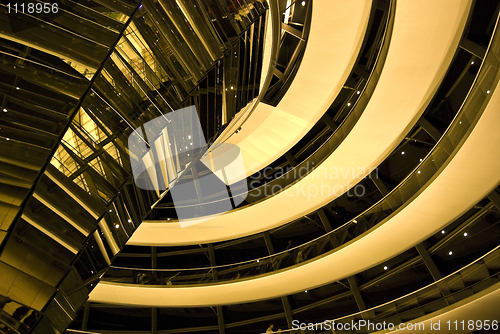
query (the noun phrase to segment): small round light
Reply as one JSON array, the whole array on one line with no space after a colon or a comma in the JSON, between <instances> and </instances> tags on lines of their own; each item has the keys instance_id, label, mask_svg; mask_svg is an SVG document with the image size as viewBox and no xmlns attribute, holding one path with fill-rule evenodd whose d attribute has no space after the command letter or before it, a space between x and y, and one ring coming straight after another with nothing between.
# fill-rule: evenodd
<instances>
[{"instance_id":1,"label":"small round light","mask_svg":"<svg viewBox=\"0 0 500 334\"><path fill-rule=\"evenodd\" d=\"M404 151L400 153L403 155L406 153Z\"/></svg>"},{"instance_id":2,"label":"small round light","mask_svg":"<svg viewBox=\"0 0 500 334\"><path fill-rule=\"evenodd\" d=\"M112 212L112 210L109 210L109 212Z\"/></svg>"},{"instance_id":3,"label":"small round light","mask_svg":"<svg viewBox=\"0 0 500 334\"><path fill-rule=\"evenodd\" d=\"M16 86L16 90L19 90L21 88L17 87Z\"/></svg>"},{"instance_id":4,"label":"small round light","mask_svg":"<svg viewBox=\"0 0 500 334\"><path fill-rule=\"evenodd\" d=\"M302 3L302 6L305 6L306 2L307 1L302 1L301 5Z\"/></svg>"},{"instance_id":5,"label":"small round light","mask_svg":"<svg viewBox=\"0 0 500 334\"><path fill-rule=\"evenodd\" d=\"M468 234L466 231L464 234L465 237L469 235Z\"/></svg>"},{"instance_id":6,"label":"small round light","mask_svg":"<svg viewBox=\"0 0 500 334\"><path fill-rule=\"evenodd\" d=\"M5 139L8 141L11 139L7 138Z\"/></svg>"},{"instance_id":7,"label":"small round light","mask_svg":"<svg viewBox=\"0 0 500 334\"><path fill-rule=\"evenodd\" d=\"M259 263L259 260L257 260L257 263Z\"/></svg>"},{"instance_id":8,"label":"small round light","mask_svg":"<svg viewBox=\"0 0 500 334\"><path fill-rule=\"evenodd\" d=\"M487 90L487 94L491 93L490 92L490 90Z\"/></svg>"},{"instance_id":9,"label":"small round light","mask_svg":"<svg viewBox=\"0 0 500 334\"><path fill-rule=\"evenodd\" d=\"M128 219L128 223L131 223L133 221L130 219Z\"/></svg>"},{"instance_id":10,"label":"small round light","mask_svg":"<svg viewBox=\"0 0 500 334\"><path fill-rule=\"evenodd\" d=\"M357 91L358 96L360 93L360 91Z\"/></svg>"},{"instance_id":11,"label":"small round light","mask_svg":"<svg viewBox=\"0 0 500 334\"><path fill-rule=\"evenodd\" d=\"M384 270L387 270L389 268L386 266L384 266Z\"/></svg>"},{"instance_id":12,"label":"small round light","mask_svg":"<svg viewBox=\"0 0 500 334\"><path fill-rule=\"evenodd\" d=\"M307 291L309 290L305 290L305 293L309 292Z\"/></svg>"},{"instance_id":13,"label":"small round light","mask_svg":"<svg viewBox=\"0 0 500 334\"><path fill-rule=\"evenodd\" d=\"M450 252L448 253L450 256L454 254L453 253L452 251L448 251Z\"/></svg>"},{"instance_id":14,"label":"small round light","mask_svg":"<svg viewBox=\"0 0 500 334\"><path fill-rule=\"evenodd\" d=\"M420 171L416 172L419 174L422 172Z\"/></svg>"},{"instance_id":15,"label":"small round light","mask_svg":"<svg viewBox=\"0 0 500 334\"><path fill-rule=\"evenodd\" d=\"M4 108L3 111L3 112L7 112L8 110Z\"/></svg>"},{"instance_id":16,"label":"small round light","mask_svg":"<svg viewBox=\"0 0 500 334\"><path fill-rule=\"evenodd\" d=\"M116 228L118 229L119 228L119 224L116 224L115 227Z\"/></svg>"},{"instance_id":17,"label":"small round light","mask_svg":"<svg viewBox=\"0 0 500 334\"><path fill-rule=\"evenodd\" d=\"M471 64L472 66L474 63L474 61L472 61Z\"/></svg>"},{"instance_id":18,"label":"small round light","mask_svg":"<svg viewBox=\"0 0 500 334\"><path fill-rule=\"evenodd\" d=\"M351 103L348 103L347 106L351 106Z\"/></svg>"},{"instance_id":19,"label":"small round light","mask_svg":"<svg viewBox=\"0 0 500 334\"><path fill-rule=\"evenodd\" d=\"M191 135L190 136L189 134L188 139L191 139Z\"/></svg>"},{"instance_id":20,"label":"small round light","mask_svg":"<svg viewBox=\"0 0 500 334\"><path fill-rule=\"evenodd\" d=\"M445 234L445 230L442 230L441 233L444 234Z\"/></svg>"},{"instance_id":21,"label":"small round light","mask_svg":"<svg viewBox=\"0 0 500 334\"><path fill-rule=\"evenodd\" d=\"M420 159L420 162L424 161L422 160L424 159Z\"/></svg>"}]
</instances>

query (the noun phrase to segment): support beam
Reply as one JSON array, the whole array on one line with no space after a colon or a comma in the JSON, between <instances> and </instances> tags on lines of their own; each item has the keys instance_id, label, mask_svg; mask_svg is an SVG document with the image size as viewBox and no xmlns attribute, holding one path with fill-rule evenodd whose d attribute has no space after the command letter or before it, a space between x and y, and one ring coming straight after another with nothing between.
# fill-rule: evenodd
<instances>
[{"instance_id":1,"label":"support beam","mask_svg":"<svg viewBox=\"0 0 500 334\"><path fill-rule=\"evenodd\" d=\"M83 317L82 321L81 330L87 330L88 328L88 324L89 320L90 308L91 304L88 300L84 305Z\"/></svg>"},{"instance_id":2,"label":"support beam","mask_svg":"<svg viewBox=\"0 0 500 334\"><path fill-rule=\"evenodd\" d=\"M370 74L366 69L364 65L359 65L359 64L354 68L354 72L366 80L370 79L369 78Z\"/></svg>"},{"instance_id":3,"label":"support beam","mask_svg":"<svg viewBox=\"0 0 500 334\"><path fill-rule=\"evenodd\" d=\"M322 117L321 120L334 132L337 128L337 126L333 120L325 113Z\"/></svg>"},{"instance_id":4,"label":"support beam","mask_svg":"<svg viewBox=\"0 0 500 334\"><path fill-rule=\"evenodd\" d=\"M288 328L293 328L293 317L289 301L288 296L281 297L285 315L287 322Z\"/></svg>"},{"instance_id":5,"label":"support beam","mask_svg":"<svg viewBox=\"0 0 500 334\"><path fill-rule=\"evenodd\" d=\"M367 309L364 301L361 294L355 278L354 276L351 276L347 278L351 291L354 297L360 311L363 311ZM375 314L373 310L371 311L365 312L362 314L362 318L366 320L373 319Z\"/></svg>"},{"instance_id":6,"label":"support beam","mask_svg":"<svg viewBox=\"0 0 500 334\"><path fill-rule=\"evenodd\" d=\"M381 178L379 177L377 172L375 171L370 174L370 178L376 187L383 196L386 196L389 192L388 188L387 187L383 182Z\"/></svg>"},{"instance_id":7,"label":"support beam","mask_svg":"<svg viewBox=\"0 0 500 334\"><path fill-rule=\"evenodd\" d=\"M432 276L434 280L438 280L442 278L442 275L438 268L433 261L424 245L421 243L415 246L415 247L425 264Z\"/></svg>"},{"instance_id":8,"label":"support beam","mask_svg":"<svg viewBox=\"0 0 500 334\"><path fill-rule=\"evenodd\" d=\"M497 190L493 190L488 196L488 197L490 200L495 206L497 210L500 210L500 195L495 191Z\"/></svg>"},{"instance_id":9,"label":"support beam","mask_svg":"<svg viewBox=\"0 0 500 334\"><path fill-rule=\"evenodd\" d=\"M318 209L317 212L320 219L326 232L328 233L332 231L333 230L330 222L323 209ZM341 245L340 244L335 234L331 233L329 236L330 241L333 247L334 248L335 248Z\"/></svg>"},{"instance_id":10,"label":"support beam","mask_svg":"<svg viewBox=\"0 0 500 334\"><path fill-rule=\"evenodd\" d=\"M152 246L151 249L151 267L152 269L156 269L157 267L157 248L154 246Z\"/></svg>"},{"instance_id":11,"label":"support beam","mask_svg":"<svg viewBox=\"0 0 500 334\"><path fill-rule=\"evenodd\" d=\"M486 53L486 48L485 48L466 38L463 38L460 42L459 47L468 52L481 59L481 60L485 58L484 57Z\"/></svg>"},{"instance_id":12,"label":"support beam","mask_svg":"<svg viewBox=\"0 0 500 334\"><path fill-rule=\"evenodd\" d=\"M422 117L418 120L417 124L421 126L437 143L441 137L441 133L428 121L423 117Z\"/></svg>"},{"instance_id":13,"label":"support beam","mask_svg":"<svg viewBox=\"0 0 500 334\"><path fill-rule=\"evenodd\" d=\"M296 167L297 166L297 162L295 158L291 153L290 151L289 151L285 153L285 156L287 160L290 164L292 167Z\"/></svg>"},{"instance_id":14,"label":"support beam","mask_svg":"<svg viewBox=\"0 0 500 334\"><path fill-rule=\"evenodd\" d=\"M193 178L193 182L195 186L196 191L199 204L205 203L204 202L204 198L202 194L201 187L199 180L198 173L196 167L193 165L191 168ZM200 215L204 215L206 214L204 205L200 205L201 209Z\"/></svg>"},{"instance_id":15,"label":"support beam","mask_svg":"<svg viewBox=\"0 0 500 334\"><path fill-rule=\"evenodd\" d=\"M303 40L303 33L297 29L287 24L283 23L282 22L282 27L281 25L282 30L287 32L295 37L300 39Z\"/></svg>"},{"instance_id":16,"label":"support beam","mask_svg":"<svg viewBox=\"0 0 500 334\"><path fill-rule=\"evenodd\" d=\"M264 231L263 234L265 241L267 249L270 255L274 254L275 252L274 246L272 242L272 240L268 231Z\"/></svg>"},{"instance_id":17,"label":"support beam","mask_svg":"<svg viewBox=\"0 0 500 334\"><path fill-rule=\"evenodd\" d=\"M155 307L154 306L151 310L151 333L153 334L157 334L158 332L157 326L158 320L158 309Z\"/></svg>"},{"instance_id":18,"label":"support beam","mask_svg":"<svg viewBox=\"0 0 500 334\"><path fill-rule=\"evenodd\" d=\"M427 268L435 281L442 279L442 275L438 268L432 259L424 245L421 243L415 246L415 247L422 259ZM451 297L451 293L446 283L445 282L441 282L437 284L437 285L448 305L452 302Z\"/></svg>"},{"instance_id":19,"label":"support beam","mask_svg":"<svg viewBox=\"0 0 500 334\"><path fill-rule=\"evenodd\" d=\"M217 306L217 314L219 330L219 334L225 334L225 325L222 306Z\"/></svg>"},{"instance_id":20,"label":"support beam","mask_svg":"<svg viewBox=\"0 0 500 334\"><path fill-rule=\"evenodd\" d=\"M212 267L216 266L216 262L214 248L213 244L208 244L208 248L210 264ZM212 276L214 281L217 281L218 279L218 274L216 269L213 269L212 272Z\"/></svg>"}]
</instances>

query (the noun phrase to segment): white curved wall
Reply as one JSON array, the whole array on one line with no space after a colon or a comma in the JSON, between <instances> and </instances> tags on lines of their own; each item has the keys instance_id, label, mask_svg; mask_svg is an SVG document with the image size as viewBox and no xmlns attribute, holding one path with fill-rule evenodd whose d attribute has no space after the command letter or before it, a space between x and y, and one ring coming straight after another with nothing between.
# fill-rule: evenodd
<instances>
[{"instance_id":1,"label":"white curved wall","mask_svg":"<svg viewBox=\"0 0 500 334\"><path fill-rule=\"evenodd\" d=\"M460 41L471 5L471 0L457 0L423 1L403 0L397 2L394 28L386 62L373 95L361 117L347 137L341 144L318 168L285 191L261 201L182 229L179 223L155 221L142 223L129 240L129 245L188 245L215 242L237 238L261 232L287 223L321 207L339 196L366 176L381 163L400 142L422 114L438 87L447 70ZM317 63L326 61L324 57L317 56ZM296 103L302 105L302 100L297 98ZM331 177L336 170L337 177Z\"/></svg>"},{"instance_id":2,"label":"white curved wall","mask_svg":"<svg viewBox=\"0 0 500 334\"><path fill-rule=\"evenodd\" d=\"M116 304L167 307L186 307L224 305L269 299L291 294L321 286L353 275L383 262L403 252L428 238L461 215L492 191L500 182L500 161L497 154L500 143L500 132L497 127L500 122L500 94L498 86L478 123L459 151L437 177L406 206L400 209L393 217L338 248L335 252L297 267L266 276L237 282L203 286L164 287L156 288L150 286L122 285L104 282L99 283L90 295L90 301Z\"/></svg>"},{"instance_id":3,"label":"white curved wall","mask_svg":"<svg viewBox=\"0 0 500 334\"><path fill-rule=\"evenodd\" d=\"M289 88L276 108L260 102L237 134L233 134L243 119L247 118L239 114L233 122L217 141L238 145L245 163L245 173L237 173L240 179L253 174L283 155L301 139L324 114L342 88L354 65L366 32L372 5L372 0L315 0L312 6L312 17L307 45L299 68Z\"/></svg>"}]
</instances>

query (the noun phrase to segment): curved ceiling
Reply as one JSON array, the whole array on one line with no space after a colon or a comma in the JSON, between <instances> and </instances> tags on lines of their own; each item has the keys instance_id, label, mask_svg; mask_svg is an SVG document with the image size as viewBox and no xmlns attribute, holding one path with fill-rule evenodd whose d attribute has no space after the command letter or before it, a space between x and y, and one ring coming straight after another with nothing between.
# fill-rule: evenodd
<instances>
[{"instance_id":1,"label":"curved ceiling","mask_svg":"<svg viewBox=\"0 0 500 334\"><path fill-rule=\"evenodd\" d=\"M374 93L361 117L348 136L332 154L318 167L308 175L283 192L258 202L191 226L184 228L178 223L155 221L146 221L140 225L128 242L129 245L146 245L153 246L188 245L215 242L246 236L273 228L289 222L321 207L342 194L375 169L400 142L422 114L445 74L458 46L470 10L471 0L447 0L445 1L431 1L425 5L411 1L398 2L393 33L385 65ZM324 58L319 56L315 61L320 64ZM296 104L302 103L300 98L296 98ZM256 146L267 146L256 141ZM273 118L273 122L280 122Z\"/></svg>"},{"instance_id":2,"label":"curved ceiling","mask_svg":"<svg viewBox=\"0 0 500 334\"><path fill-rule=\"evenodd\" d=\"M354 0L347 2L340 0L322 0L313 2L312 17L307 44L299 69L285 95L276 108L260 102L248 117L244 114L237 116L216 141L238 145L244 161L246 173L238 173L239 178L247 177L262 169L283 155L291 148L314 126L327 110L342 88L352 70L363 42L372 7L372 1L362 0ZM244 120L243 128L236 135L234 132ZM231 183L239 180L233 179Z\"/></svg>"},{"instance_id":3,"label":"curved ceiling","mask_svg":"<svg viewBox=\"0 0 500 334\"><path fill-rule=\"evenodd\" d=\"M170 307L184 307L226 305L263 300L308 290L348 277L381 263L414 246L438 231L465 212L492 191L500 183L500 160L494 153L500 145L500 134L497 130L497 126L500 122L500 94L497 83L497 91L493 92L490 100L481 118L461 148L441 173L406 206L402 208L392 217L356 238L338 248L333 252L318 259L293 268L258 278L241 281L202 286L160 287L118 284L105 282L100 282L90 295L90 301L124 305Z\"/></svg>"}]
</instances>

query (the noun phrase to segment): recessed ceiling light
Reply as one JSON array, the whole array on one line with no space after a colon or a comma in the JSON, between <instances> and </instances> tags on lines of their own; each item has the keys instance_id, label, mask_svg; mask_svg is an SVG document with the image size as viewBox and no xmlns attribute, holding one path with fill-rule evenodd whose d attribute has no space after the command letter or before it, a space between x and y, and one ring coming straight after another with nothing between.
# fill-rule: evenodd
<instances>
[{"instance_id":1,"label":"recessed ceiling light","mask_svg":"<svg viewBox=\"0 0 500 334\"><path fill-rule=\"evenodd\" d=\"M128 222L131 223L133 221L130 219L128 219Z\"/></svg>"},{"instance_id":2,"label":"recessed ceiling light","mask_svg":"<svg viewBox=\"0 0 500 334\"><path fill-rule=\"evenodd\" d=\"M3 112L7 112L8 110L4 108L3 111Z\"/></svg>"},{"instance_id":3,"label":"recessed ceiling light","mask_svg":"<svg viewBox=\"0 0 500 334\"><path fill-rule=\"evenodd\" d=\"M16 90L19 90L21 88L17 87L16 86Z\"/></svg>"},{"instance_id":4,"label":"recessed ceiling light","mask_svg":"<svg viewBox=\"0 0 500 334\"><path fill-rule=\"evenodd\" d=\"M444 234L445 234L445 230L442 230L441 233Z\"/></svg>"},{"instance_id":5,"label":"recessed ceiling light","mask_svg":"<svg viewBox=\"0 0 500 334\"><path fill-rule=\"evenodd\" d=\"M471 64L472 66L474 63L474 61L472 61Z\"/></svg>"},{"instance_id":6,"label":"recessed ceiling light","mask_svg":"<svg viewBox=\"0 0 500 334\"><path fill-rule=\"evenodd\" d=\"M115 228L119 228L119 225L117 224L116 223Z\"/></svg>"},{"instance_id":7,"label":"recessed ceiling light","mask_svg":"<svg viewBox=\"0 0 500 334\"><path fill-rule=\"evenodd\" d=\"M453 253L452 251L448 251L450 252L448 253L450 256L454 254Z\"/></svg>"},{"instance_id":8,"label":"recessed ceiling light","mask_svg":"<svg viewBox=\"0 0 500 334\"><path fill-rule=\"evenodd\" d=\"M404 151L400 153L403 155L406 153Z\"/></svg>"},{"instance_id":9,"label":"recessed ceiling light","mask_svg":"<svg viewBox=\"0 0 500 334\"><path fill-rule=\"evenodd\" d=\"M464 234L465 238L468 234L466 231Z\"/></svg>"},{"instance_id":10,"label":"recessed ceiling light","mask_svg":"<svg viewBox=\"0 0 500 334\"><path fill-rule=\"evenodd\" d=\"M305 6L306 2L307 1L302 1L301 5L302 3L302 6Z\"/></svg>"},{"instance_id":11,"label":"recessed ceiling light","mask_svg":"<svg viewBox=\"0 0 500 334\"><path fill-rule=\"evenodd\" d=\"M384 270L387 270L389 268L386 266L384 266Z\"/></svg>"},{"instance_id":12,"label":"recessed ceiling light","mask_svg":"<svg viewBox=\"0 0 500 334\"><path fill-rule=\"evenodd\" d=\"M490 92L490 90L487 90L487 94L491 93Z\"/></svg>"}]
</instances>

